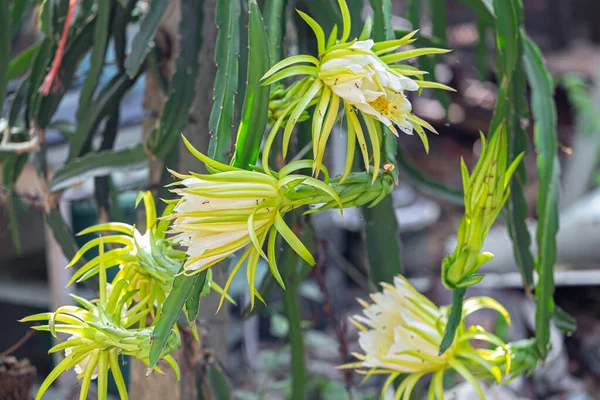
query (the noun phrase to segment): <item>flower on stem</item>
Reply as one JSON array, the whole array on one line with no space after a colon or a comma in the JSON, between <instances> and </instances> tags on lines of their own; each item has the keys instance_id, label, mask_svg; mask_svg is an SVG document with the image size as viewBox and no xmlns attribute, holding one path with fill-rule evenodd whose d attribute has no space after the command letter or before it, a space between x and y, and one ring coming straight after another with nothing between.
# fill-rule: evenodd
<instances>
[{"instance_id":1,"label":"flower on stem","mask_svg":"<svg viewBox=\"0 0 600 400\"><path fill-rule=\"evenodd\" d=\"M271 84L293 76L305 76L294 101L290 102L280 118L273 126L263 152L263 166L268 166L268 155L275 136L286 118L283 137L283 156L286 156L292 131L304 111L311 105L316 104L312 126L312 139L315 164L313 172L317 173L322 162L326 145L339 111L340 105L344 108L348 122L348 139L347 158L344 178L349 174L354 158L355 142L357 140L367 169L369 165L369 154L364 132L358 117L360 113L366 127L373 154L375 178L380 167L381 129L377 121L382 123L398 136L397 128L408 134L417 131L427 151L428 145L425 129L436 132L431 125L412 113L412 106L406 96L405 91L418 91L423 88L453 89L442 84L421 80L425 73L411 66L396 64L418 56L447 53L448 49L424 48L395 53L398 48L414 42L415 31L399 39L376 43L368 38L370 34L367 28L359 39L349 40L351 25L350 14L345 0L338 0L343 20L343 30L340 38L336 26L326 42L323 28L313 19L303 12L297 11L314 31L317 41L319 59L309 55L292 56L276 64L263 77L264 84ZM410 77L420 78L415 80Z\"/></svg>"},{"instance_id":2,"label":"flower on stem","mask_svg":"<svg viewBox=\"0 0 600 400\"><path fill-rule=\"evenodd\" d=\"M101 262L106 269L118 266L119 270L112 283L126 282L128 291L136 291L135 295L126 302L127 307L133 302L148 298L143 304L148 307L148 313L155 322L161 312L164 303L172 288L174 278L180 270L186 256L185 252L175 249L170 241L165 238L169 221L157 219L155 203L150 192L140 192L136 202L136 206L143 200L146 213L146 230L144 234L140 233L136 227L122 223L108 223L96 225L83 230L79 235L101 232L110 232L111 234L93 239L86 243L75 255L67 266L72 268L89 251L103 243L116 246L101 256L97 256L85 264L74 273L69 283L82 282L99 273ZM221 294L222 289L208 277L207 286ZM139 327L144 328L147 324L147 318L139 320ZM164 215L169 214L175 205L170 205L164 210ZM229 296L228 300L233 301Z\"/></svg>"},{"instance_id":3,"label":"flower on stem","mask_svg":"<svg viewBox=\"0 0 600 400\"><path fill-rule=\"evenodd\" d=\"M482 399L484 399L480 385L471 371L475 370L479 371L478 377L492 378L498 383L510 373L512 356L508 348L501 339L478 326L467 328L462 320L458 330L457 339L448 351L440 356L439 348L447 320L448 311L446 307L439 308L412 287L406 278L397 275L394 280L394 285L383 283L383 292L371 294L372 304L359 300L360 304L364 307L363 315L357 315L350 319L353 324L359 328L359 345L363 353L354 354L361 361L344 365L339 368L356 368L358 373L365 374L367 378L374 374L382 374L389 375L382 389L382 400L391 384L403 374L405 378L396 390L395 399L408 399L418 381L426 374L433 374L428 399L443 399L443 375L450 369L454 370L467 381L472 384ZM488 297L475 297L465 301L463 315L467 316L479 310L487 308L495 310L510 324L510 316L501 304ZM495 345L496 351L477 349L470 344L474 339Z\"/></svg>"},{"instance_id":4,"label":"flower on stem","mask_svg":"<svg viewBox=\"0 0 600 400\"><path fill-rule=\"evenodd\" d=\"M234 267L224 287L224 296L238 271L247 259L247 277L253 306L255 297L261 298L254 285L257 266L260 256L267 260L272 273L280 285L285 287L275 260L276 238L278 234L310 265L314 265L315 261L311 253L284 221L283 217L286 212L306 204L301 199L289 200L284 193L300 184L310 189L305 197L325 196L328 201L333 199L341 209L342 203L338 193L328 185L328 173L324 168L325 182L304 175L294 174L296 170L312 167L312 161L299 161L288 164L277 173L268 174L258 171L243 170L214 161L199 152L184 138L185 145L205 165L211 174L193 174L185 175L171 172L182 181L174 183L180 187L172 190L182 198L177 201L172 214L165 218L173 220L170 233L174 234L172 241L187 248L188 259L185 264L187 274L196 274L209 268L241 249L248 246ZM262 250L267 241L267 254Z\"/></svg>"},{"instance_id":5,"label":"flower on stem","mask_svg":"<svg viewBox=\"0 0 600 400\"><path fill-rule=\"evenodd\" d=\"M70 335L69 339L51 348L49 352L64 351L66 356L54 369L43 382L36 396L36 400L40 399L57 377L67 369L74 368L78 376L82 380L80 398L86 398L92 379L98 379L98 399L107 399L108 374L111 370L122 400L128 398L125 383L121 373L118 359L119 355L130 356L147 363L152 341L152 328L134 329L135 325L146 318L150 311L149 302L150 294L133 304L129 302L138 292L128 289L128 282L121 280L110 286L106 280L106 268L101 261L98 274L100 278L100 295L98 300L90 301L71 294L72 299L78 302L80 306L62 306L53 313L36 314L22 319L21 322L48 321L47 325L33 326L35 330L51 332L54 337L58 332ZM172 328L168 337L167 343L160 356L172 366L179 379L179 370L176 362L169 353L180 346L179 334ZM100 247L100 256L102 261L104 254L102 241ZM155 368L158 372L162 372L159 368Z\"/></svg>"},{"instance_id":6,"label":"flower on stem","mask_svg":"<svg viewBox=\"0 0 600 400\"><path fill-rule=\"evenodd\" d=\"M510 180L524 154L520 154L509 166L507 162L507 136L505 126L500 126L486 144L485 136L481 134L482 149L480 157L470 177L464 160L460 160L464 193L465 213L461 221L458 232L458 243L453 254L445 258L442 266L443 282L450 289L472 285L480 281L484 277L475 274L481 265L493 258L492 253L482 253L483 243L490 229L504 205L510 194Z\"/></svg>"}]
</instances>

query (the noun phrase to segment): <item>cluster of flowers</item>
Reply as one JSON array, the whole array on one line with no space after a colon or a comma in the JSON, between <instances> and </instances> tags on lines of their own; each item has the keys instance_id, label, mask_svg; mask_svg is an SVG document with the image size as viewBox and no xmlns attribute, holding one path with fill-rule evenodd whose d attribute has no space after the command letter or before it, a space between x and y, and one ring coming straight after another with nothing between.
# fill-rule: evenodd
<instances>
[{"instance_id":1,"label":"cluster of flowers","mask_svg":"<svg viewBox=\"0 0 600 400\"><path fill-rule=\"evenodd\" d=\"M158 219L150 193L140 195L146 206L146 233L142 235L135 227L119 223L101 224L81 233L111 231L115 233L92 240L81 249L68 266L75 265L87 251L97 246L100 254L75 272L72 282L100 276L100 297L92 302L74 296L82 307L64 306L52 313L30 316L23 321L49 321L35 329L67 333L72 337L50 351L64 350L66 356L41 386L38 399L62 371L73 367L83 380L81 391L84 399L92 378L98 377L99 398L105 398L108 373L111 369L122 398L128 398L118 366L118 355L129 355L148 363L148 352L152 342L152 330L177 275L190 276L204 272L240 250L241 254L222 289L208 278L203 285L221 293L221 307L235 275L245 265L252 306L256 298L264 302L254 283L259 258L265 258L276 281L286 289L275 258L278 235L309 265L316 263L311 253L284 220L284 215L291 210L312 205L308 213L366 205L374 206L392 191L395 180L389 168L382 168L382 139L386 129L396 135L416 131L428 151L426 131L436 132L430 124L413 114L407 93L425 88L452 89L442 84L421 80L425 72L400 62L416 56L443 53L447 50L431 48L396 52L400 47L414 43L416 31L396 40L373 43L367 23L359 39L350 40L350 19L345 0L338 0L344 21L340 38L336 27L326 41L324 31L309 15L299 12L316 34L319 58L301 54L281 61L263 76L265 86L296 76L305 76L286 88L280 84L272 92L269 116L271 128L263 149L262 165L246 171L211 159L192 147L184 137L187 148L207 167L208 174L170 172L179 180L171 186L178 199L169 202L163 217ZM343 366L367 374L389 374L383 392L401 375L408 374L396 391L396 398L408 399L417 381L428 372L433 374L429 398L442 398L442 379L445 371L452 368L482 392L475 378L492 378L498 382L531 366L524 346L505 345L501 339L479 327L466 328L461 320L454 343L441 355L438 350L448 321L448 308L439 308L414 290L405 278L398 276L392 284L383 284L383 292L372 295L373 305L360 301L365 314L351 319L360 331L359 344L364 354L356 354L359 362ZM508 195L508 183L516 164L506 167L506 135L502 129L495 133L470 178L463 163L467 214L461 225L457 250L444 264L444 282L450 287L469 284L477 267L490 257L480 253L482 241ZM282 151L285 160L295 124L312 116L313 159L290 162L276 172L269 167L270 151L283 126ZM331 178L323 162L326 146L341 109L345 116L348 139L346 167L341 177ZM471 298L463 304L463 318L481 308L493 308L509 321L508 312L490 298ZM176 326L160 355L176 369L176 364L169 353L180 345ZM357 141L367 171L351 172ZM477 339L495 345L494 349L475 349L470 342ZM106 278L106 269L120 267L110 285ZM104 244L121 245L104 253ZM312 170L312 175L300 174L300 170Z\"/></svg>"}]
</instances>

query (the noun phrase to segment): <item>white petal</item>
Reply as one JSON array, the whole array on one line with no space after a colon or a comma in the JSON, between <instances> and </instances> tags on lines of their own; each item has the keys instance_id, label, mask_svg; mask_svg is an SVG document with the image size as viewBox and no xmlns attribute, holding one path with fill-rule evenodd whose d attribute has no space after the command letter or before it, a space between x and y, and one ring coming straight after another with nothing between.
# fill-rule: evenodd
<instances>
[{"instance_id":1,"label":"white petal","mask_svg":"<svg viewBox=\"0 0 600 400\"><path fill-rule=\"evenodd\" d=\"M353 48L364 50L370 50L374 45L374 41L370 39L367 40L354 42L354 44L350 46L351 50Z\"/></svg>"}]
</instances>

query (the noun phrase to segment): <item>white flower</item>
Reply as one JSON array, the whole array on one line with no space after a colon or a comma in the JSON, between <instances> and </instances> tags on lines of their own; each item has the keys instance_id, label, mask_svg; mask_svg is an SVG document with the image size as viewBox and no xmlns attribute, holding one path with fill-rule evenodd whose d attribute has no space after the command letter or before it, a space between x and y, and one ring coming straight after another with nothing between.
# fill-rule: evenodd
<instances>
[{"instance_id":1,"label":"white flower","mask_svg":"<svg viewBox=\"0 0 600 400\"><path fill-rule=\"evenodd\" d=\"M391 69L370 51L374 44L372 40L358 41L349 48L363 50L364 52L327 59L320 67L320 76L325 84L338 96L368 115L374 116L396 133L395 124L405 133L412 134L413 126L408 122L407 117L412 110L412 106L404 94L404 91L417 91L420 87L415 81Z\"/></svg>"},{"instance_id":2,"label":"white flower","mask_svg":"<svg viewBox=\"0 0 600 400\"><path fill-rule=\"evenodd\" d=\"M276 179L265 176L260 181L252 180L262 174L246 171L247 179L239 182L226 180L228 172L218 174L222 180L218 182L204 180L196 177L185 179L180 183L186 188L175 191L183 197L174 209L175 220L172 226L172 232L176 234L172 241L188 248L187 252L190 258L184 269L192 271L202 270L211 266L252 242L248 226L252 226L257 237L264 236L274 221L275 216L282 203L282 199L278 192ZM249 225L248 220L252 216L253 224Z\"/></svg>"},{"instance_id":3,"label":"white flower","mask_svg":"<svg viewBox=\"0 0 600 400\"><path fill-rule=\"evenodd\" d=\"M383 284L384 292L372 294L373 304L367 306L361 315L354 316L354 320L366 326L368 330L359 332L359 344L365 355L364 366L386 368L409 373L432 369L446 363L452 351L445 352L443 356L438 356L439 348L443 335L440 324L445 315L425 297L418 293L408 282L404 277L398 276L394 278L394 285Z\"/></svg>"},{"instance_id":4,"label":"white flower","mask_svg":"<svg viewBox=\"0 0 600 400\"><path fill-rule=\"evenodd\" d=\"M509 375L511 362L511 351L499 338L477 326L466 329L462 320L457 330L457 335L452 345L440 356L439 351L447 321L448 308L438 308L428 299L414 289L404 277L398 275L394 280L394 285L383 283L383 292L371 294L372 304L359 300L364 309L362 315L357 315L349 320L360 329L358 343L363 353L354 354L360 361L344 365L339 368L356 368L358 372L368 375L375 374L389 374L382 390L383 395L399 375L408 374L397 389L395 398L409 398L414 387L423 375L433 373L429 393L437 398L443 393L443 376L447 369L453 369L474 387L483 400L481 388L474 375L490 377L500 383L503 375L499 366L504 367L504 374ZM509 315L502 305L488 297L475 297L465 301L463 305L463 318L474 312L484 308L489 308L497 311L510 323ZM476 349L469 342L474 339L490 343L496 346L498 354L488 349Z\"/></svg>"}]
</instances>

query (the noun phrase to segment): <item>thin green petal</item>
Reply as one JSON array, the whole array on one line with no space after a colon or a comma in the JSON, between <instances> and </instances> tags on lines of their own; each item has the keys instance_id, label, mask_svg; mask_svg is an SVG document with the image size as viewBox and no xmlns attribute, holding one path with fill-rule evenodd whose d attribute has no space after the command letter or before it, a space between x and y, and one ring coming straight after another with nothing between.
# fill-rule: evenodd
<instances>
[{"instance_id":1,"label":"thin green petal","mask_svg":"<svg viewBox=\"0 0 600 400\"><path fill-rule=\"evenodd\" d=\"M374 165L374 170L372 180L372 184L374 184L378 176L381 163L381 150L380 143L381 139L380 137L380 133L373 119L365 114L363 114L363 118L368 131L373 151Z\"/></svg>"},{"instance_id":2,"label":"thin green petal","mask_svg":"<svg viewBox=\"0 0 600 400\"><path fill-rule=\"evenodd\" d=\"M359 37L359 40L362 41L369 39L371 36L373 24L373 22L371 15L367 16L364 23L363 28Z\"/></svg>"},{"instance_id":3,"label":"thin green petal","mask_svg":"<svg viewBox=\"0 0 600 400\"><path fill-rule=\"evenodd\" d=\"M274 74L264 81L262 85L269 85L282 80L293 76L304 75L312 76L317 77L318 73L318 68L314 66L299 65L285 69Z\"/></svg>"},{"instance_id":4,"label":"thin green petal","mask_svg":"<svg viewBox=\"0 0 600 400\"><path fill-rule=\"evenodd\" d=\"M268 248L268 262L270 270L273 276L280 286L285 290L285 285L278 269L276 261L276 252L275 245L276 247L277 230L275 226L272 226L269 233Z\"/></svg>"},{"instance_id":5,"label":"thin green petal","mask_svg":"<svg viewBox=\"0 0 600 400\"><path fill-rule=\"evenodd\" d=\"M338 29L338 25L336 24L334 24L334 25L331 32L326 44L326 49L328 49L334 45L336 44L337 40Z\"/></svg>"},{"instance_id":6,"label":"thin green petal","mask_svg":"<svg viewBox=\"0 0 600 400\"><path fill-rule=\"evenodd\" d=\"M219 162L214 160L203 154L194 147L187 139L184 135L181 135L184 143L187 149L197 158L204 163L207 167L209 166L215 169L222 171L239 171L239 169L230 166Z\"/></svg>"},{"instance_id":7,"label":"thin green petal","mask_svg":"<svg viewBox=\"0 0 600 400\"><path fill-rule=\"evenodd\" d=\"M89 389L94 371L98 361L100 350L92 352L83 374L80 392L80 400L86 400Z\"/></svg>"},{"instance_id":8,"label":"thin green petal","mask_svg":"<svg viewBox=\"0 0 600 400\"><path fill-rule=\"evenodd\" d=\"M342 43L346 42L350 35L351 27L351 19L349 10L345 0L337 0L340 8L343 24L343 31L341 39L340 37L340 42Z\"/></svg>"},{"instance_id":9,"label":"thin green petal","mask_svg":"<svg viewBox=\"0 0 600 400\"><path fill-rule=\"evenodd\" d=\"M314 266L315 262L314 258L308 249L304 245L287 225L283 219L280 213L278 212L275 217L275 226L277 230L285 240L292 248L295 252L303 258L309 265Z\"/></svg>"},{"instance_id":10,"label":"thin green petal","mask_svg":"<svg viewBox=\"0 0 600 400\"><path fill-rule=\"evenodd\" d=\"M317 42L318 52L321 56L325 51L325 35L323 30L321 26L311 17L305 13L299 10L297 10L298 13L311 28L315 34Z\"/></svg>"},{"instance_id":11,"label":"thin green petal","mask_svg":"<svg viewBox=\"0 0 600 400\"><path fill-rule=\"evenodd\" d=\"M276 64L268 71L264 75L260 80L264 80L271 76L277 72L291 65L299 63L310 63L316 66L321 65L318 59L312 56L308 55L295 55L297 56L292 56L284 59Z\"/></svg>"},{"instance_id":12,"label":"thin green petal","mask_svg":"<svg viewBox=\"0 0 600 400\"><path fill-rule=\"evenodd\" d=\"M415 80L414 82L418 84L420 88L426 88L439 89L454 92L457 90L449 86L436 82L420 80Z\"/></svg>"},{"instance_id":13,"label":"thin green petal","mask_svg":"<svg viewBox=\"0 0 600 400\"><path fill-rule=\"evenodd\" d=\"M473 375L469 372L467 368L459 362L451 359L448 364L461 375L465 380L471 384L476 391L479 396L481 400L485 400L485 396L483 392L481 387Z\"/></svg>"},{"instance_id":14,"label":"thin green petal","mask_svg":"<svg viewBox=\"0 0 600 400\"><path fill-rule=\"evenodd\" d=\"M125 233L131 235L133 235L134 228L129 224L114 222L110 222L112 223L107 223L95 225L96 226L89 227L79 232L76 236L80 236L101 231L113 231Z\"/></svg>"},{"instance_id":15,"label":"thin green petal","mask_svg":"<svg viewBox=\"0 0 600 400\"><path fill-rule=\"evenodd\" d=\"M302 113L308 106L309 104L321 89L324 84L319 80L315 80L311 86L300 100L289 118L284 131L282 156L285 158L287 154L290 138L294 127L298 119Z\"/></svg>"},{"instance_id":16,"label":"thin green petal","mask_svg":"<svg viewBox=\"0 0 600 400\"><path fill-rule=\"evenodd\" d=\"M436 48L420 48L412 50L391 54L381 57L381 61L387 64L390 64L422 56L426 55L443 54L451 52L451 50Z\"/></svg>"},{"instance_id":17,"label":"thin green petal","mask_svg":"<svg viewBox=\"0 0 600 400\"><path fill-rule=\"evenodd\" d=\"M337 117L339 111L340 97L334 94L333 93L327 114L323 126L322 130L319 136L319 141L317 149L317 153L315 155L315 163L313 166L313 176L320 168L325 152L328 139L331 133Z\"/></svg>"}]
</instances>

